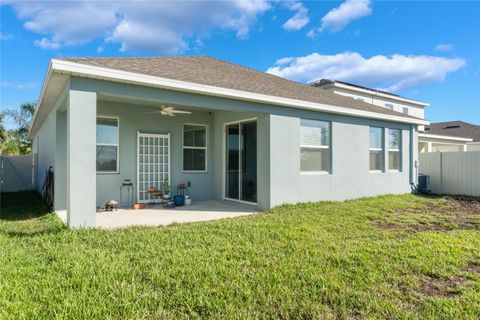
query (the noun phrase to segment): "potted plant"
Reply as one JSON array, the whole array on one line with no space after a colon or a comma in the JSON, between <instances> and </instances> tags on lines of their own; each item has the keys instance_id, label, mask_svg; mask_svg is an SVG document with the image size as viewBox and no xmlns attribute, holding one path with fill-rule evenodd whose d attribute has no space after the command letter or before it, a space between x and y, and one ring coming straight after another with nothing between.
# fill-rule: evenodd
<instances>
[{"instance_id":1,"label":"potted plant","mask_svg":"<svg viewBox=\"0 0 480 320\"><path fill-rule=\"evenodd\" d=\"M163 198L165 199L169 199L170 197L170 187L168 183L168 180L165 178L162 185L163 189Z\"/></svg>"}]
</instances>

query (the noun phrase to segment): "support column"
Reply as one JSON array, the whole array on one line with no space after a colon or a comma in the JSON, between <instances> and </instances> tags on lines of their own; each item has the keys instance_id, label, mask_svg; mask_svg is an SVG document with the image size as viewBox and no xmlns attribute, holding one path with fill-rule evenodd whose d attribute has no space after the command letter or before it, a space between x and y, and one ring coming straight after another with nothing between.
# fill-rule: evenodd
<instances>
[{"instance_id":1,"label":"support column","mask_svg":"<svg viewBox=\"0 0 480 320\"><path fill-rule=\"evenodd\" d=\"M86 227L94 227L96 218L96 102L97 98L95 92L90 92L70 90L68 95L67 118L67 215L68 225L73 228Z\"/></svg>"},{"instance_id":2,"label":"support column","mask_svg":"<svg viewBox=\"0 0 480 320\"><path fill-rule=\"evenodd\" d=\"M430 152L428 153L432 152L432 142L427 142L427 152Z\"/></svg>"}]
</instances>

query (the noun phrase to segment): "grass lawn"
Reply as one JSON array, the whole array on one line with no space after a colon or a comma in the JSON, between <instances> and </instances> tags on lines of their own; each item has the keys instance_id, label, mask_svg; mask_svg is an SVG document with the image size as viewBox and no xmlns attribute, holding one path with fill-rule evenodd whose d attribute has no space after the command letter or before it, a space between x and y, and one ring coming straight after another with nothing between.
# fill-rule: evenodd
<instances>
[{"instance_id":1,"label":"grass lawn","mask_svg":"<svg viewBox=\"0 0 480 320\"><path fill-rule=\"evenodd\" d=\"M67 230L54 215L41 209L40 199L33 193L2 194L0 229L0 319L152 319L205 318L226 319L235 318L332 319L367 318L412 319L480 319L480 202L440 197L429 198L410 195L377 197L344 202L320 203L283 206L261 215L212 222L171 226L163 228L139 227L116 230Z\"/></svg>"}]
</instances>

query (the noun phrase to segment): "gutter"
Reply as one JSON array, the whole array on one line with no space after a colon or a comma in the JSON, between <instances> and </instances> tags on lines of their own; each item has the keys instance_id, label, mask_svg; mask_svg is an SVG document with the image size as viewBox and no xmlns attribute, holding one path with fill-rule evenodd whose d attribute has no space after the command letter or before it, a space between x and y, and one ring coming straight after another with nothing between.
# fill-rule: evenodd
<instances>
[{"instance_id":1,"label":"gutter","mask_svg":"<svg viewBox=\"0 0 480 320\"><path fill-rule=\"evenodd\" d=\"M419 139L420 137L424 138L439 139L455 141L466 142L471 142L474 140L470 138L455 137L453 136L437 135L431 134L419 133L418 135Z\"/></svg>"}]
</instances>

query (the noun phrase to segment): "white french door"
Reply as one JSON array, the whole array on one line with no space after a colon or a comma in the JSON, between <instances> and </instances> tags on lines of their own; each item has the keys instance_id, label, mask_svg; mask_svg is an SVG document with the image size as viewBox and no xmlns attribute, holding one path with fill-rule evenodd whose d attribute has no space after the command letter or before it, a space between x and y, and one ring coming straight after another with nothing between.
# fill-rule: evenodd
<instances>
[{"instance_id":1,"label":"white french door","mask_svg":"<svg viewBox=\"0 0 480 320\"><path fill-rule=\"evenodd\" d=\"M148 191L149 187L154 187L158 190L162 190L165 179L169 185L170 183L170 134L150 134L137 132L137 201L140 203L144 203L156 201L161 201L161 199L154 199Z\"/></svg>"}]
</instances>

